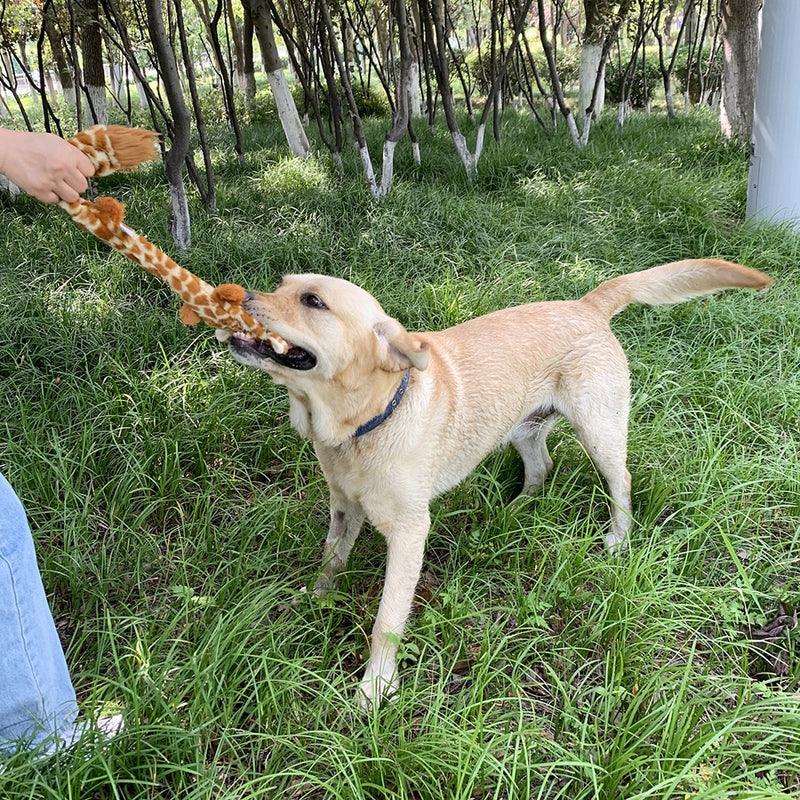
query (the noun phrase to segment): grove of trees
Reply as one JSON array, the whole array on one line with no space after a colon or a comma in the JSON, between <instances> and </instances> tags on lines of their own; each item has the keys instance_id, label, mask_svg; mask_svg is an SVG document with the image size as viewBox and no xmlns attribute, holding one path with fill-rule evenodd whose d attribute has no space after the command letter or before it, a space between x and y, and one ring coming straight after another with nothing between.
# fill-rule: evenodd
<instances>
[{"instance_id":1,"label":"grove of trees","mask_svg":"<svg viewBox=\"0 0 800 800\"><path fill-rule=\"evenodd\" d=\"M189 243L189 217L184 182L187 176L210 211L215 207L214 179L205 125L224 121L230 130L231 146L243 163L247 156L241 130L243 119L259 119L267 108L282 125L289 149L300 159L309 153L308 125L315 125L320 141L339 165L344 146L355 144L372 195L380 200L391 191L395 147L407 136L416 160L422 159L416 130L443 115L456 153L470 179L476 175L487 132L499 139L504 110L513 105L547 136L564 124L577 148L586 145L594 119L613 102L620 127L634 107L649 112L656 91L670 116L695 104L717 108L725 135L749 139L758 44L757 16L762 0L143 0L0 0L0 124L41 125L60 134L115 117L129 124L144 124L162 133L165 167L172 197L175 241L181 247ZM390 117L377 170L365 136L364 118L373 114ZM262 72L268 86L258 90L257 73Z\"/></svg>"}]
</instances>

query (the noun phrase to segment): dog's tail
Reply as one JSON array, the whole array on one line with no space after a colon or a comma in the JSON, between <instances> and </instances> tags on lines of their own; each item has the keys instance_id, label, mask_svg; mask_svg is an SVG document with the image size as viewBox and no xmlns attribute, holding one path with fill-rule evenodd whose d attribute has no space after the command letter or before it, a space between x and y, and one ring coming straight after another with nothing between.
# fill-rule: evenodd
<instances>
[{"instance_id":1,"label":"dog's tail","mask_svg":"<svg viewBox=\"0 0 800 800\"><path fill-rule=\"evenodd\" d=\"M673 304L698 296L729 288L742 288L763 289L772 284L774 280L762 272L738 264L718 259L691 259L666 264L649 269L620 276L605 282L583 297L581 301L591 305L610 318L632 303L655 305Z\"/></svg>"}]
</instances>

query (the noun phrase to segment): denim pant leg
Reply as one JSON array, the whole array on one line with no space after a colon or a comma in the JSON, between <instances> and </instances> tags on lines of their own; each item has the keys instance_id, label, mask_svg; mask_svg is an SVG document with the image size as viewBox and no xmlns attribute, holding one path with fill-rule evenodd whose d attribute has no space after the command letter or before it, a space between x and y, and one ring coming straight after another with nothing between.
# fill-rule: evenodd
<instances>
[{"instance_id":1,"label":"denim pant leg","mask_svg":"<svg viewBox=\"0 0 800 800\"><path fill-rule=\"evenodd\" d=\"M78 712L75 694L39 572L31 534L23 507L5 478L0 474L0 752L16 749L16 744L20 742L33 746L56 737L69 738Z\"/></svg>"}]
</instances>

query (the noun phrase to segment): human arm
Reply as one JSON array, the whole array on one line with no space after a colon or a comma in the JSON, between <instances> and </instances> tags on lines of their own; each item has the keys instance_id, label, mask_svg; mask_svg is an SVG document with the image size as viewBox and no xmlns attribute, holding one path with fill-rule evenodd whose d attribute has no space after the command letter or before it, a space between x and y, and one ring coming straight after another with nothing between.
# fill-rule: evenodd
<instances>
[{"instance_id":1,"label":"human arm","mask_svg":"<svg viewBox=\"0 0 800 800\"><path fill-rule=\"evenodd\" d=\"M55 203L61 200L73 203L87 187L87 178L95 174L95 167L83 153L67 141L49 133L17 131L0 128L0 172L25 191L44 203Z\"/></svg>"}]
</instances>

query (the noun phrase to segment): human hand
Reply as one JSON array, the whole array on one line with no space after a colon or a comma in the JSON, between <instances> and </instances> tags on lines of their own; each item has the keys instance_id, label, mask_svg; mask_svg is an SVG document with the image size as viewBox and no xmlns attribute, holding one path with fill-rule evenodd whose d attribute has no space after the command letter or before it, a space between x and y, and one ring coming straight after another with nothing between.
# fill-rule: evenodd
<instances>
[{"instance_id":1,"label":"human hand","mask_svg":"<svg viewBox=\"0 0 800 800\"><path fill-rule=\"evenodd\" d=\"M74 203L88 187L87 178L95 174L95 167L85 154L68 142L54 134L0 129L0 172L22 189L44 203L55 203L61 200Z\"/></svg>"}]
</instances>

